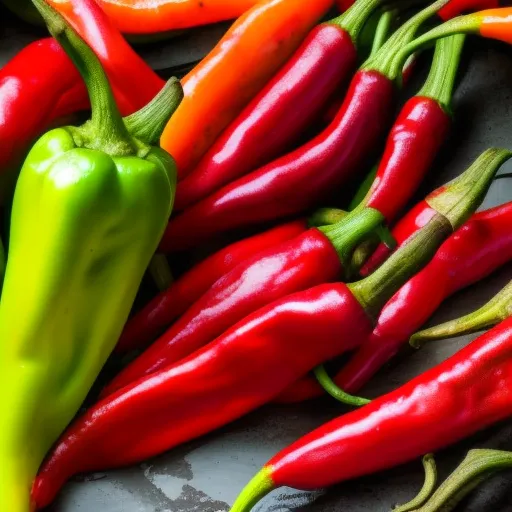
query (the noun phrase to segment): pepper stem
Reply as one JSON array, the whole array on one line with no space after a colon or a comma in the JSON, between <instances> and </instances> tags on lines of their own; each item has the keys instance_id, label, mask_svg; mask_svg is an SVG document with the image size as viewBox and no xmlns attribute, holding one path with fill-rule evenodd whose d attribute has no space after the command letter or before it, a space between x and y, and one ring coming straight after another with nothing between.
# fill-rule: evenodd
<instances>
[{"instance_id":1,"label":"pepper stem","mask_svg":"<svg viewBox=\"0 0 512 512\"><path fill-rule=\"evenodd\" d=\"M434 492L437 481L437 470L433 454L427 454L422 458L422 462L425 473L424 483L421 490L419 492L412 500L405 504L398 506L393 509L393 512L411 512L415 511L427 501Z\"/></svg>"},{"instance_id":2,"label":"pepper stem","mask_svg":"<svg viewBox=\"0 0 512 512\"><path fill-rule=\"evenodd\" d=\"M417 95L431 98L438 102L446 112L451 112L451 103L455 81L465 39L465 35L458 34L453 36L441 39L437 41L432 64L430 72L424 85Z\"/></svg>"},{"instance_id":3,"label":"pepper stem","mask_svg":"<svg viewBox=\"0 0 512 512\"><path fill-rule=\"evenodd\" d=\"M481 483L498 472L512 467L512 453L506 451L486 449L474 449L469 451L466 457L456 469L441 485L432 496L421 508L417 508L415 512L434 512L438 511L449 512L455 509L462 499Z\"/></svg>"},{"instance_id":4,"label":"pepper stem","mask_svg":"<svg viewBox=\"0 0 512 512\"><path fill-rule=\"evenodd\" d=\"M357 0L349 9L339 16L329 21L328 24L338 25L349 34L353 42L356 43L359 35L363 27L372 13L381 5L382 0Z\"/></svg>"},{"instance_id":5,"label":"pepper stem","mask_svg":"<svg viewBox=\"0 0 512 512\"><path fill-rule=\"evenodd\" d=\"M409 342L412 347L418 349L422 347L426 342L444 339L480 331L493 326L508 318L512 313L512 280L496 296L479 309L469 314L462 317L419 332L415 334L411 337Z\"/></svg>"},{"instance_id":6,"label":"pepper stem","mask_svg":"<svg viewBox=\"0 0 512 512\"><path fill-rule=\"evenodd\" d=\"M337 223L332 225L317 228L324 233L329 239L336 250L342 263L346 277L350 274L350 269L353 252L361 242L370 236L374 233L379 235L383 233L379 228L386 221L381 212L373 208L367 207L349 213L341 220Z\"/></svg>"},{"instance_id":7,"label":"pepper stem","mask_svg":"<svg viewBox=\"0 0 512 512\"><path fill-rule=\"evenodd\" d=\"M6 262L5 251L1 238L0 239L0 296L1 298L1 293L3 281L5 273Z\"/></svg>"},{"instance_id":8,"label":"pepper stem","mask_svg":"<svg viewBox=\"0 0 512 512\"><path fill-rule=\"evenodd\" d=\"M136 145L130 136L115 102L107 77L96 55L90 48L67 23L60 14L43 0L32 0L43 18L51 34L59 43L74 63L86 84L91 105L91 119L82 127L76 130L77 145L101 150L109 154L121 155L134 154L137 150Z\"/></svg>"},{"instance_id":9,"label":"pepper stem","mask_svg":"<svg viewBox=\"0 0 512 512\"><path fill-rule=\"evenodd\" d=\"M164 86L151 102L138 111L124 118L124 123L129 133L134 137L149 145L157 144L166 125L184 97L183 88L178 78L173 77L168 80Z\"/></svg>"},{"instance_id":10,"label":"pepper stem","mask_svg":"<svg viewBox=\"0 0 512 512\"><path fill-rule=\"evenodd\" d=\"M381 15L378 22L373 41L372 46L370 53L370 57L374 56L380 49L384 44L388 38L393 19L396 14L396 10L385 10Z\"/></svg>"},{"instance_id":11,"label":"pepper stem","mask_svg":"<svg viewBox=\"0 0 512 512\"><path fill-rule=\"evenodd\" d=\"M351 395L343 391L331 378L323 365L318 365L313 371L315 377L319 384L327 393L338 401L345 404L356 407L360 407L372 402L368 399Z\"/></svg>"},{"instance_id":12,"label":"pepper stem","mask_svg":"<svg viewBox=\"0 0 512 512\"><path fill-rule=\"evenodd\" d=\"M308 219L308 227L315 227L324 226L337 223L347 215L346 211L334 208L320 208L313 213Z\"/></svg>"},{"instance_id":13,"label":"pepper stem","mask_svg":"<svg viewBox=\"0 0 512 512\"><path fill-rule=\"evenodd\" d=\"M272 469L266 465L258 472L242 491L231 508L231 512L249 512L254 506L254 505L275 488L275 485L271 477Z\"/></svg>"},{"instance_id":14,"label":"pepper stem","mask_svg":"<svg viewBox=\"0 0 512 512\"><path fill-rule=\"evenodd\" d=\"M356 209L363 201L367 196L374 182L378 170L379 164L375 164L370 171L366 176L361 184L357 190L349 205L348 210L351 211Z\"/></svg>"}]
</instances>

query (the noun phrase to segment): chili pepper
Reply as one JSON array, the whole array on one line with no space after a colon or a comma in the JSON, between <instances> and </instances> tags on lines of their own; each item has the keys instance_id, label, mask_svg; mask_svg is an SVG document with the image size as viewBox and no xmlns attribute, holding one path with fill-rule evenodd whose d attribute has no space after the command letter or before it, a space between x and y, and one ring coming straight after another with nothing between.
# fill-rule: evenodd
<instances>
[{"instance_id":1,"label":"chili pepper","mask_svg":"<svg viewBox=\"0 0 512 512\"><path fill-rule=\"evenodd\" d=\"M12 208L8 260L0 306L0 339L9 341L0 347L2 403L7 407L0 416L0 511L29 512L30 487L43 457L78 410L120 334L149 261L155 250L171 210L176 174L172 157L152 144L183 94L178 80L172 80L148 108L123 120L116 106L107 79L96 56L54 10L42 0L34 0L51 32L71 56L88 87L93 116L84 126L58 128L43 135L34 145L24 163L17 184ZM116 293L105 293L106 287Z\"/></svg>"},{"instance_id":2,"label":"chili pepper","mask_svg":"<svg viewBox=\"0 0 512 512\"><path fill-rule=\"evenodd\" d=\"M420 507L414 509L415 512L451 512L462 500L466 496L478 485L497 473L512 468L512 452L503 450L487 449L471 449L461 463L440 486L427 502Z\"/></svg>"},{"instance_id":3,"label":"chili pepper","mask_svg":"<svg viewBox=\"0 0 512 512\"><path fill-rule=\"evenodd\" d=\"M409 20L389 39L376 56L372 57L354 76L343 104L335 119L326 129L310 141L297 149L223 187L211 195L192 206L170 221L160 247L162 251L186 249L191 247L210 236L239 227L296 214L313 206L322 198L336 189L356 171L383 136L388 126L397 90L394 81L400 72L398 68L389 73L387 67L406 42L412 39L418 27L444 4L447 0L440 0Z\"/></svg>"},{"instance_id":4,"label":"chili pepper","mask_svg":"<svg viewBox=\"0 0 512 512\"><path fill-rule=\"evenodd\" d=\"M398 287L427 262L440 244L480 203L499 164L512 154L504 150L489 150L459 178L446 186L436 205L440 213L372 275L362 281L346 285L342 283L324 284L284 297L250 314L211 343L178 363L134 382L101 400L75 421L55 446L40 471L33 488L33 498L39 507L47 505L67 478L77 472L129 464L154 455L227 423L269 401L287 386L318 364L360 344L372 331L372 319Z\"/></svg>"},{"instance_id":5,"label":"chili pepper","mask_svg":"<svg viewBox=\"0 0 512 512\"><path fill-rule=\"evenodd\" d=\"M482 279L512 259L512 236L509 225L512 221L512 201L503 205L476 214L444 243L429 264L398 291L383 308L374 331L346 365L336 376L334 380L339 387L349 393L356 393L389 360L393 357L409 338L433 313L446 298L461 289ZM301 380L280 396L277 401L282 403L297 402L321 395L323 391L316 381L310 378ZM411 224L407 235L398 237L396 229L392 232L401 246L406 239L413 236L435 214L426 201L422 201L411 212L422 210L422 215L406 215L409 220L415 219L415 223ZM402 224L403 231L398 234L403 235L406 225Z\"/></svg>"},{"instance_id":6,"label":"chili pepper","mask_svg":"<svg viewBox=\"0 0 512 512\"><path fill-rule=\"evenodd\" d=\"M396 390L373 401L369 404L331 421L303 437L273 457L244 489L232 507L231 512L248 512L258 500L273 489L284 485L299 489L315 489L392 467L451 444L512 414L512 318L482 336L450 358Z\"/></svg>"},{"instance_id":7,"label":"chili pepper","mask_svg":"<svg viewBox=\"0 0 512 512\"><path fill-rule=\"evenodd\" d=\"M433 340L438 340L475 332L491 327L511 316L512 312L512 282L509 282L494 298L477 310L456 320L449 321L437 326L415 333L410 339L410 345L415 348L419 348L426 342Z\"/></svg>"},{"instance_id":8,"label":"chili pepper","mask_svg":"<svg viewBox=\"0 0 512 512\"><path fill-rule=\"evenodd\" d=\"M441 9L438 14L445 21L463 13L471 11L478 11L484 9L498 8L500 5L500 0L451 0L448 4Z\"/></svg>"},{"instance_id":9,"label":"chili pepper","mask_svg":"<svg viewBox=\"0 0 512 512\"><path fill-rule=\"evenodd\" d=\"M262 0L238 19L216 46L182 81L185 93L185 100L168 124L161 138L161 146L172 154L177 160L180 179L186 176L194 167L220 134L290 57L302 42L313 26L332 6L334 0L319 0L305 3L294 0Z\"/></svg>"},{"instance_id":10,"label":"chili pepper","mask_svg":"<svg viewBox=\"0 0 512 512\"><path fill-rule=\"evenodd\" d=\"M128 322L116 347L117 352L126 352L147 345L163 332L165 328L183 313L206 292L220 278L240 263L260 252L276 246L301 234L307 230L307 224L305 220L297 220L276 227L264 232L234 243L215 253L194 267L171 285L169 289L159 294Z\"/></svg>"},{"instance_id":11,"label":"chili pepper","mask_svg":"<svg viewBox=\"0 0 512 512\"><path fill-rule=\"evenodd\" d=\"M228 127L205 154L193 171L180 182L177 191L175 209L181 210L197 202L233 180L271 161L291 148L297 139L316 117L318 113L357 65L357 37L366 20L382 0L358 0L350 10L329 22L318 25L308 35L302 44L283 67Z\"/></svg>"},{"instance_id":12,"label":"chili pepper","mask_svg":"<svg viewBox=\"0 0 512 512\"><path fill-rule=\"evenodd\" d=\"M237 18L256 5L258 0L204 0L200 3L196 0L158 0L149 4L144 0L98 0L99 5L111 19L120 31L127 34L146 34L166 32L172 30L189 28ZM74 0L50 0L50 4L55 8L70 10L70 4Z\"/></svg>"},{"instance_id":13,"label":"chili pepper","mask_svg":"<svg viewBox=\"0 0 512 512\"><path fill-rule=\"evenodd\" d=\"M294 238L262 251L242 262L214 283L208 291L203 295L154 343L142 354L117 375L105 389L103 395L110 394L141 377L154 373L183 359L219 336L227 329L254 311L284 296L324 283L340 280L344 275L344 266L350 262L353 249L382 223L382 216L378 211L369 209L362 212L350 214L337 224L320 228L312 228Z\"/></svg>"}]
</instances>

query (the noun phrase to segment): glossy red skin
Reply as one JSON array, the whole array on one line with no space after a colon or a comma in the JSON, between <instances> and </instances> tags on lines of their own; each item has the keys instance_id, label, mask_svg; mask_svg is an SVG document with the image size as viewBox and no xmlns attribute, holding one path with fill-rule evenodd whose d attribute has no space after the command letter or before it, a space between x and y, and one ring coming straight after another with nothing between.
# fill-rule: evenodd
<instances>
[{"instance_id":1,"label":"glossy red skin","mask_svg":"<svg viewBox=\"0 0 512 512\"><path fill-rule=\"evenodd\" d=\"M512 259L512 201L503 205L480 212L474 215L458 230L445 241L429 264L405 284L387 303L381 312L376 326L372 334L362 345L349 361L334 378L339 387L350 393L355 393L374 376L381 367L394 356L407 343L409 339L428 319L445 299L454 293L481 280ZM302 379L279 396L277 401L281 403L290 403L310 399L323 394L323 391L314 379Z\"/></svg>"},{"instance_id":2,"label":"glossy red skin","mask_svg":"<svg viewBox=\"0 0 512 512\"><path fill-rule=\"evenodd\" d=\"M406 102L392 128L388 137L384 153L378 168L375 180L365 201L366 206L371 207L381 212L388 222L392 222L405 206L415 192L429 169L441 146L446 139L451 125L451 118L439 104L436 100L427 97L415 96Z\"/></svg>"},{"instance_id":3,"label":"glossy red skin","mask_svg":"<svg viewBox=\"0 0 512 512\"><path fill-rule=\"evenodd\" d=\"M159 248L165 252L187 249L202 243L205 239L229 230L283 217L304 211L316 204L339 187L356 172L385 133L393 107L396 89L392 81L376 71L358 71L352 81L341 109L332 123L320 134L299 148L267 165L240 178L192 206L170 221Z\"/></svg>"},{"instance_id":4,"label":"glossy red skin","mask_svg":"<svg viewBox=\"0 0 512 512\"><path fill-rule=\"evenodd\" d=\"M289 486L299 489L316 489L392 467L452 444L512 414L512 319L508 319L474 341L446 361L419 376L397 390L374 400L370 404L342 416L320 427L283 450L266 465L276 486Z\"/></svg>"},{"instance_id":5,"label":"glossy red skin","mask_svg":"<svg viewBox=\"0 0 512 512\"><path fill-rule=\"evenodd\" d=\"M49 504L64 482L75 473L115 467L136 463L211 431L251 411L269 401L288 385L320 363L356 346L371 332L372 325L364 310L343 283L320 285L273 302L250 315L234 326L216 340L181 362L158 373L139 380L99 402L73 423L57 444L42 467L34 485L33 497L40 508Z\"/></svg>"},{"instance_id":6,"label":"glossy red skin","mask_svg":"<svg viewBox=\"0 0 512 512\"><path fill-rule=\"evenodd\" d=\"M212 341L233 325L251 313L268 304L287 295L321 284L338 280L342 277L342 265L339 257L330 240L316 228L312 228L297 237L261 252L241 263L224 275L177 320L168 331L116 376L103 392L105 396L144 376L157 372L183 359Z\"/></svg>"},{"instance_id":7,"label":"glossy red skin","mask_svg":"<svg viewBox=\"0 0 512 512\"><path fill-rule=\"evenodd\" d=\"M427 224L428 222L437 212L429 206L426 200L422 200L411 209L397 224L392 230L392 234L397 243L397 248L401 245L421 228ZM365 264L360 271L360 276L364 277L370 274L388 258L392 250L381 243Z\"/></svg>"},{"instance_id":8,"label":"glossy red skin","mask_svg":"<svg viewBox=\"0 0 512 512\"><path fill-rule=\"evenodd\" d=\"M315 118L331 96L356 66L357 58L356 49L349 34L338 25L322 24L314 28L290 60L229 126L202 159L195 169L178 184L175 202L175 210L182 210L211 194L224 185L271 161L286 152Z\"/></svg>"},{"instance_id":9,"label":"glossy red skin","mask_svg":"<svg viewBox=\"0 0 512 512\"><path fill-rule=\"evenodd\" d=\"M307 223L305 219L298 219L278 226L264 232L231 244L210 256L195 266L172 284L168 290L162 292L147 304L144 308L128 321L116 347L116 352L123 353L139 348L144 347L154 340L177 318L204 294L208 291L215 282L239 264L261 252L274 247L283 242L294 238L307 230Z\"/></svg>"},{"instance_id":10,"label":"glossy red skin","mask_svg":"<svg viewBox=\"0 0 512 512\"><path fill-rule=\"evenodd\" d=\"M499 0L450 0L437 14L445 21L450 19L462 13L478 11L486 9L496 8L500 6Z\"/></svg>"}]
</instances>

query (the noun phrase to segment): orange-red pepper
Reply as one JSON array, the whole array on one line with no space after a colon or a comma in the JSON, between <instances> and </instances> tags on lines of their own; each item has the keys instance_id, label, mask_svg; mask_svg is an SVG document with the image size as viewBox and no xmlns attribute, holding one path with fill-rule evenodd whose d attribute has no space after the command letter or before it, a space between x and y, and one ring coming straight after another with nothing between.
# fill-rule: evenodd
<instances>
[{"instance_id":1,"label":"orange-red pepper","mask_svg":"<svg viewBox=\"0 0 512 512\"><path fill-rule=\"evenodd\" d=\"M238 19L207 57L182 80L185 98L169 122L161 138L161 146L173 155L178 165L179 176L183 177L191 170L222 131L286 61L297 48L313 26L332 6L334 0L318 0L307 2L295 0L263 0Z\"/></svg>"}]
</instances>

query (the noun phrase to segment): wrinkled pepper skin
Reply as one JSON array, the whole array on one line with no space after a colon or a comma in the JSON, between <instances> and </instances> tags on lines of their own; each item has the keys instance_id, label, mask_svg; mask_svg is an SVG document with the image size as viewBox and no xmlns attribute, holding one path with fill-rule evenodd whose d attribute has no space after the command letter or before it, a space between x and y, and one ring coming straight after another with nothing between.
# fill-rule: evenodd
<instances>
[{"instance_id":1,"label":"wrinkled pepper skin","mask_svg":"<svg viewBox=\"0 0 512 512\"><path fill-rule=\"evenodd\" d=\"M331 24L322 24L313 29L299 48L283 67L220 136L191 173L180 182L177 189L175 209L180 211L204 198L230 182L267 163L286 152L309 125L355 67L357 60L357 52L350 35L341 27Z\"/></svg>"},{"instance_id":2,"label":"wrinkled pepper skin","mask_svg":"<svg viewBox=\"0 0 512 512\"><path fill-rule=\"evenodd\" d=\"M141 379L101 401L76 420L43 465L33 487L33 497L39 508L48 505L66 480L75 473L102 468L122 466L143 460L210 431L233 420L267 402L315 365L355 346L371 332L372 326L365 312L344 283L321 285L277 301L248 316L211 344L179 363L155 375ZM244 371L232 371L241 367Z\"/></svg>"},{"instance_id":3,"label":"wrinkled pepper skin","mask_svg":"<svg viewBox=\"0 0 512 512\"><path fill-rule=\"evenodd\" d=\"M111 157L99 151L77 148L68 129L58 129L48 133L37 142L26 159L17 184L12 213L8 262L0 307L0 338L10 342L2 344L0 351L4 412L0 417L2 436L0 443L1 473L0 510L24 510L23 505L10 501L28 494L32 478L47 451L76 413L120 335L146 268L156 247L170 209L175 172L172 160L165 152L154 147L144 160L136 157ZM41 435L33 435L34 425L44 425ZM27 487L27 492L16 492L21 486Z\"/></svg>"},{"instance_id":4,"label":"wrinkled pepper skin","mask_svg":"<svg viewBox=\"0 0 512 512\"><path fill-rule=\"evenodd\" d=\"M437 101L427 97L416 96L407 101L402 109L389 134L385 150L378 168L376 178L365 201L365 205L376 209L382 213L388 222L392 222L414 194L432 163L448 134L451 124L451 118Z\"/></svg>"},{"instance_id":5,"label":"wrinkled pepper skin","mask_svg":"<svg viewBox=\"0 0 512 512\"><path fill-rule=\"evenodd\" d=\"M512 259L512 201L503 205L477 213L443 243L430 263L399 290L383 308L373 333L362 345L349 361L334 378L337 385L350 393L357 393L366 382L409 341L410 336L422 326L445 299L456 292L481 280ZM285 403L301 401L322 395L323 391L313 379L302 380L279 397L277 401Z\"/></svg>"},{"instance_id":6,"label":"wrinkled pepper skin","mask_svg":"<svg viewBox=\"0 0 512 512\"><path fill-rule=\"evenodd\" d=\"M320 488L396 466L454 443L511 415L512 411L512 319L508 319L478 338L453 356L394 391L374 400L369 404L325 424L283 450L270 460L241 495L231 510L235 512L247 512L257 499L276 487L285 486L306 490Z\"/></svg>"},{"instance_id":7,"label":"wrinkled pepper skin","mask_svg":"<svg viewBox=\"0 0 512 512\"><path fill-rule=\"evenodd\" d=\"M212 341L233 325L251 313L268 304L289 294L310 288L317 285L338 280L342 275L342 263L331 241L316 228L312 228L297 237L258 253L246 261L242 262L222 277L201 297L155 342L115 377L103 392L103 396L110 394L140 378L159 371L181 360Z\"/></svg>"},{"instance_id":8,"label":"wrinkled pepper skin","mask_svg":"<svg viewBox=\"0 0 512 512\"><path fill-rule=\"evenodd\" d=\"M195 266L172 284L169 289L159 294L131 319L127 323L116 347L117 353L125 353L132 350L144 347L154 340L177 318L204 294L208 291L215 282L239 264L254 256L258 253L274 247L301 234L307 230L307 223L305 218L283 224L234 243L218 251Z\"/></svg>"},{"instance_id":9,"label":"wrinkled pepper skin","mask_svg":"<svg viewBox=\"0 0 512 512\"><path fill-rule=\"evenodd\" d=\"M296 50L313 27L333 4L333 0L317 0L305 3L294 0L262 0L238 19L215 47L182 81L185 94L184 100L162 134L160 145L176 158L180 179L188 175L226 127L235 119L254 96L259 92Z\"/></svg>"},{"instance_id":10,"label":"wrinkled pepper skin","mask_svg":"<svg viewBox=\"0 0 512 512\"><path fill-rule=\"evenodd\" d=\"M188 249L215 235L234 229L303 212L316 204L339 187L353 175L375 147L388 126L394 103L396 89L392 81L380 73L372 71L358 71L353 79L343 104L335 119L323 132L301 147L261 168L223 187L213 194L202 200L171 220L159 248L165 252Z\"/></svg>"}]
</instances>

